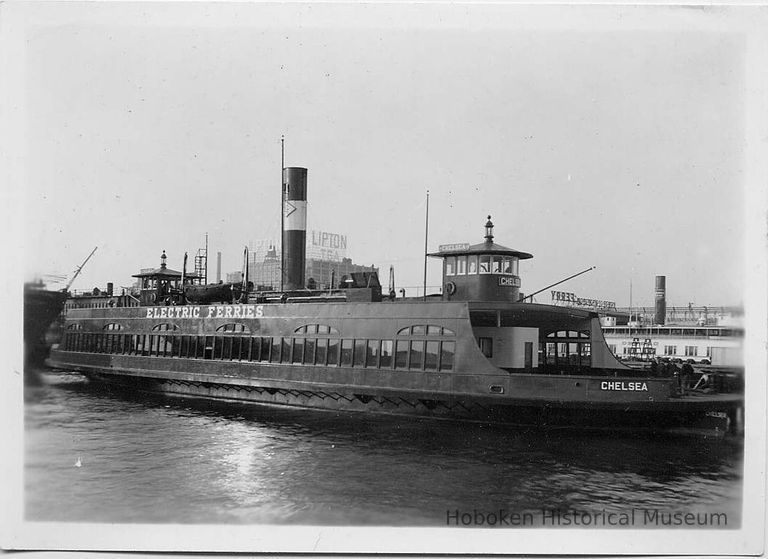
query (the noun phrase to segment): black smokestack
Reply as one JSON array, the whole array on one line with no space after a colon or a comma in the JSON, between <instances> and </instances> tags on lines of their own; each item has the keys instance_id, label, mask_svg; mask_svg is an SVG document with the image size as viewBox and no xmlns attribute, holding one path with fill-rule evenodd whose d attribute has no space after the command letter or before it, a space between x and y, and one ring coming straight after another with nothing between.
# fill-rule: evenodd
<instances>
[{"instance_id":1,"label":"black smokestack","mask_svg":"<svg viewBox=\"0 0 768 559\"><path fill-rule=\"evenodd\" d=\"M297 290L304 288L306 237L307 178L307 169L298 167L288 167L283 169L283 222L282 241L284 290Z\"/></svg>"},{"instance_id":2,"label":"black smokestack","mask_svg":"<svg viewBox=\"0 0 768 559\"><path fill-rule=\"evenodd\" d=\"M655 281L655 324L661 325L665 325L666 309L666 288L665 286L666 280L665 276L656 276Z\"/></svg>"}]
</instances>

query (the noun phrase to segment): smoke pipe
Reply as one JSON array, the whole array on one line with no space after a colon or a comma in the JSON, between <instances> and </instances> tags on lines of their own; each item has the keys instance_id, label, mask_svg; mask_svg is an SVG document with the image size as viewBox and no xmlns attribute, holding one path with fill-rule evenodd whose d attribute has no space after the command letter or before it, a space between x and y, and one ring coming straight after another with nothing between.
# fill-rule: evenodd
<instances>
[{"instance_id":1,"label":"smoke pipe","mask_svg":"<svg viewBox=\"0 0 768 559\"><path fill-rule=\"evenodd\" d=\"M307 193L307 169L299 167L285 167L283 171L283 225L282 238L284 291L301 290L304 286L305 269Z\"/></svg>"},{"instance_id":2,"label":"smoke pipe","mask_svg":"<svg viewBox=\"0 0 768 559\"><path fill-rule=\"evenodd\" d=\"M660 325L665 325L666 309L666 276L655 276L655 324Z\"/></svg>"}]
</instances>

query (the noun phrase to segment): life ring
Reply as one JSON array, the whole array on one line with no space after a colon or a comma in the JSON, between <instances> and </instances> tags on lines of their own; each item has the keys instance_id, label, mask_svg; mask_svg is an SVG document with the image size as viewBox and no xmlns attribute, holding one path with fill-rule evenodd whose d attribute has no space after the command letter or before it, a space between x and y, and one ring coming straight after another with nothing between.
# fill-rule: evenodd
<instances>
[{"instance_id":1,"label":"life ring","mask_svg":"<svg viewBox=\"0 0 768 559\"><path fill-rule=\"evenodd\" d=\"M450 296L454 295L456 292L457 287L455 283L452 281L450 281L445 284L446 293Z\"/></svg>"}]
</instances>

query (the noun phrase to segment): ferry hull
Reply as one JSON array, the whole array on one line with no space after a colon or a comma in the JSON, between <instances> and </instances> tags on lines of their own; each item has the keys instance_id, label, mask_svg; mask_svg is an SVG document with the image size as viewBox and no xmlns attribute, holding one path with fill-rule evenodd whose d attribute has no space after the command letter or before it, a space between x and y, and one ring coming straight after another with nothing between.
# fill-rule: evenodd
<instances>
[{"instance_id":1,"label":"ferry hull","mask_svg":"<svg viewBox=\"0 0 768 559\"><path fill-rule=\"evenodd\" d=\"M359 412L477 422L527 428L649 432L676 432L718 437L737 431L741 405L739 398L696 399L664 401L644 400L605 401L536 397L530 394L489 396L467 393L446 393L368 386L345 386L264 378L236 374L222 366L217 373L191 372L176 360L176 371L143 369L135 362L136 367L116 369L99 355L93 355L94 362L87 366L59 358L53 363L56 367L80 372L94 382L105 383L131 393L146 392L185 397L204 398L267 405L289 406L351 412ZM542 388L552 384L552 377L529 374L520 385ZM564 384L607 382L604 377L573 377L559 380Z\"/></svg>"}]
</instances>

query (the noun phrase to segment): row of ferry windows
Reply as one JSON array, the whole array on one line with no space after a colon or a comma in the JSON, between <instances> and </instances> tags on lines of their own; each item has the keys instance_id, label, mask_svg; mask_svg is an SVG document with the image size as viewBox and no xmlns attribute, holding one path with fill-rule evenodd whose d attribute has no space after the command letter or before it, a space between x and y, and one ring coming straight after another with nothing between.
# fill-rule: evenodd
<instances>
[{"instance_id":1,"label":"row of ferry windows","mask_svg":"<svg viewBox=\"0 0 768 559\"><path fill-rule=\"evenodd\" d=\"M437 325L412 325L400 329L396 335L433 336L456 336L453 330ZM295 333L300 334L339 335L338 329L330 326L318 324L312 324L299 327L294 330ZM234 333L249 333L248 326L241 323L231 323L220 326L216 329L217 332ZM169 331L178 330L176 325L169 323L156 324L152 328L153 331ZM117 323L108 323L102 329L111 331L124 329L122 325ZM67 327L70 330L82 330L82 325L78 323L74 323Z\"/></svg>"},{"instance_id":2,"label":"row of ferry windows","mask_svg":"<svg viewBox=\"0 0 768 559\"><path fill-rule=\"evenodd\" d=\"M672 345L664 345L662 355L667 356L672 356L699 357L699 346L683 346L684 353L678 353L678 346ZM622 349L622 355L626 356L633 354L631 346L624 346ZM706 358L711 358L713 349L710 345L704 348ZM615 354L617 354L617 348L616 344L609 344L609 349ZM634 353L639 354L643 354L643 346L640 346ZM652 347L652 355L656 355L658 350L654 347Z\"/></svg>"},{"instance_id":3,"label":"row of ferry windows","mask_svg":"<svg viewBox=\"0 0 768 559\"><path fill-rule=\"evenodd\" d=\"M450 256L445 258L445 276L461 275L484 274L519 275L519 257L484 254L482 255Z\"/></svg>"},{"instance_id":4,"label":"row of ferry windows","mask_svg":"<svg viewBox=\"0 0 768 559\"><path fill-rule=\"evenodd\" d=\"M64 341L64 350L71 351L188 358L299 364L330 366L344 366L442 371L454 369L455 341L338 339L330 338L298 338L264 337L161 335L151 334L116 334L68 332Z\"/></svg>"}]
</instances>

